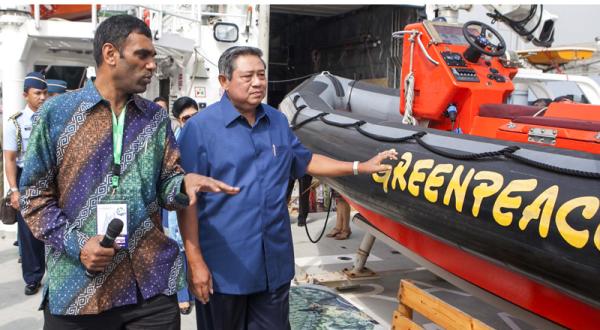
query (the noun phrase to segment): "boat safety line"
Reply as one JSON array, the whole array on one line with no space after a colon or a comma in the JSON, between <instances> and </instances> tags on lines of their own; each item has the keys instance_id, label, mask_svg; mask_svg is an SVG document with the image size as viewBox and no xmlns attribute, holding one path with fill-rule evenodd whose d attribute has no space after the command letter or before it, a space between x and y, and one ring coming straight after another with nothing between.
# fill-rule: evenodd
<instances>
[{"instance_id":1,"label":"boat safety line","mask_svg":"<svg viewBox=\"0 0 600 330\"><path fill-rule=\"evenodd\" d=\"M293 100L293 104L297 110L292 119L291 124L291 129L296 130L310 122L319 119L324 123L328 125L343 128L348 128L353 127L361 134L367 137L381 142L394 143L407 142L414 139L419 145L431 152L447 158L463 160L476 160L485 158L502 157L523 163L527 165L558 173L569 175L596 179L600 179L600 172L591 172L565 168L541 162L514 154L521 148L517 146L508 146L502 149L495 151L476 153L453 153L433 146L421 139L429 133L423 131L419 131L412 135L400 138L391 138L370 133L361 128L366 122L362 120L358 120L353 123L340 123L324 118L331 113L321 111L316 115L310 117L296 124L299 113L308 107L304 105L299 106L296 104L300 97L298 94Z\"/></svg>"},{"instance_id":2,"label":"boat safety line","mask_svg":"<svg viewBox=\"0 0 600 330\"><path fill-rule=\"evenodd\" d=\"M438 154L447 158L463 160L474 160L501 156L505 156L513 153L520 149L518 146L509 146L497 151L490 152L474 153L467 153L459 154L448 152L430 145L423 141L422 138L425 134L415 137L416 142L423 147L428 150L434 153Z\"/></svg>"},{"instance_id":3,"label":"boat safety line","mask_svg":"<svg viewBox=\"0 0 600 330\"><path fill-rule=\"evenodd\" d=\"M600 173L596 172L588 172L577 170L564 168L556 166L549 164L543 163L511 153L504 156L531 166L538 167L546 170L574 176L587 177L587 178L600 179Z\"/></svg>"}]
</instances>

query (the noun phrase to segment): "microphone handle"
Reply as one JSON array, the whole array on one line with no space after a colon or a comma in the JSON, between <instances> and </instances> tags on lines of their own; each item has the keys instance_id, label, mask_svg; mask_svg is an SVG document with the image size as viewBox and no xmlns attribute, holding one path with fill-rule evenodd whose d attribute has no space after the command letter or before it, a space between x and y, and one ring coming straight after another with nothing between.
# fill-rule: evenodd
<instances>
[{"instance_id":1,"label":"microphone handle","mask_svg":"<svg viewBox=\"0 0 600 330\"><path fill-rule=\"evenodd\" d=\"M99 244L103 247L105 248L109 248L113 247L114 241L115 241L115 237L112 237L107 234L103 237L103 238Z\"/></svg>"},{"instance_id":2,"label":"microphone handle","mask_svg":"<svg viewBox=\"0 0 600 330\"><path fill-rule=\"evenodd\" d=\"M100 243L99 243L101 247L108 248L113 247L113 246L115 239L114 237L111 237L107 235L105 235ZM92 278L100 272L91 271L86 269L85 274L88 278Z\"/></svg>"}]
</instances>

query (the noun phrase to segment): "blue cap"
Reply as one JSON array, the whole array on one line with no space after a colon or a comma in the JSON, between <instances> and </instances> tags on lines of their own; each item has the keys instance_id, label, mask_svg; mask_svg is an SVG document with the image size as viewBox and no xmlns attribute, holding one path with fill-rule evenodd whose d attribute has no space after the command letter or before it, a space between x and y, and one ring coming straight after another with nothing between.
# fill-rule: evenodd
<instances>
[{"instance_id":1,"label":"blue cap","mask_svg":"<svg viewBox=\"0 0 600 330\"><path fill-rule=\"evenodd\" d=\"M47 89L47 83L45 78L44 75L39 72L31 72L26 75L26 76L24 80L24 91L27 92L29 88L33 88L43 90L43 89Z\"/></svg>"},{"instance_id":2,"label":"blue cap","mask_svg":"<svg viewBox=\"0 0 600 330\"><path fill-rule=\"evenodd\" d=\"M67 88L67 84L65 81L61 80L52 79L48 79L47 82L48 89L48 93L56 93L60 94L65 93Z\"/></svg>"}]
</instances>

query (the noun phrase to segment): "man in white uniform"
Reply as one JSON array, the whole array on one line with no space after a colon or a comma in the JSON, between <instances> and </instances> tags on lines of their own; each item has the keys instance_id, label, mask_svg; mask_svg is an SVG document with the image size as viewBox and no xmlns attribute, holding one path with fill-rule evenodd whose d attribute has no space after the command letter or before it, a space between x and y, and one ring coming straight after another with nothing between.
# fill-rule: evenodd
<instances>
[{"instance_id":1,"label":"man in white uniform","mask_svg":"<svg viewBox=\"0 0 600 330\"><path fill-rule=\"evenodd\" d=\"M43 75L38 72L31 72L25 77L23 94L27 103L24 109L16 113L8 119L3 134L3 146L5 171L11 194L11 206L19 211L19 181L24 164L23 161L36 113L47 97L47 84ZM25 295L34 295L38 290L45 271L44 244L33 236L29 228L23 219L20 213L18 213L18 236L22 262L22 270L25 283Z\"/></svg>"}]
</instances>

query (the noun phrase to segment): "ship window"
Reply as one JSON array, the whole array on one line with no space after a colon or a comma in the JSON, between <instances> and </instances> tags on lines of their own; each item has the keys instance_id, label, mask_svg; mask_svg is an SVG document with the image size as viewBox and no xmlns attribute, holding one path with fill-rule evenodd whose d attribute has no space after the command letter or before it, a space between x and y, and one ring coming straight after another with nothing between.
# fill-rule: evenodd
<instances>
[{"instance_id":1,"label":"ship window","mask_svg":"<svg viewBox=\"0 0 600 330\"><path fill-rule=\"evenodd\" d=\"M230 23L219 22L214 25L214 36L215 40L222 42L235 42L238 40L239 30L238 26L236 24Z\"/></svg>"}]
</instances>

